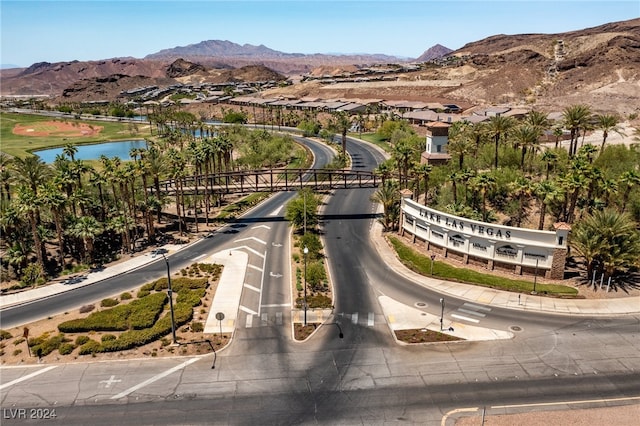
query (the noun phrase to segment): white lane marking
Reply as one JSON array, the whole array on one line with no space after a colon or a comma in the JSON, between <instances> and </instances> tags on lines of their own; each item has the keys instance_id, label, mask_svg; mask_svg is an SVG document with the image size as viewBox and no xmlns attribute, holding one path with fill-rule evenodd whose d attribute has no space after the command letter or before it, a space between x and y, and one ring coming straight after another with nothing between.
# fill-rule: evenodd
<instances>
[{"instance_id":1,"label":"white lane marking","mask_svg":"<svg viewBox=\"0 0 640 426\"><path fill-rule=\"evenodd\" d=\"M263 257L265 256L253 248L246 246L241 246L230 250L239 250L244 249L252 253L257 255L258 256Z\"/></svg>"},{"instance_id":2,"label":"white lane marking","mask_svg":"<svg viewBox=\"0 0 640 426\"><path fill-rule=\"evenodd\" d=\"M262 313L261 318L262 321L266 323L267 321L268 323L268 313Z\"/></svg>"},{"instance_id":3,"label":"white lane marking","mask_svg":"<svg viewBox=\"0 0 640 426\"><path fill-rule=\"evenodd\" d=\"M470 303L467 302L462 305L478 310L483 310L489 312L491 311L491 308L490 308L483 306Z\"/></svg>"},{"instance_id":4,"label":"white lane marking","mask_svg":"<svg viewBox=\"0 0 640 426\"><path fill-rule=\"evenodd\" d=\"M248 267L259 271L261 272L264 270L254 265L250 264L249 263Z\"/></svg>"},{"instance_id":5,"label":"white lane marking","mask_svg":"<svg viewBox=\"0 0 640 426\"><path fill-rule=\"evenodd\" d=\"M0 385L0 390L21 382L27 380L56 368L58 367L56 366L50 366L37 371L9 382Z\"/></svg>"},{"instance_id":6,"label":"white lane marking","mask_svg":"<svg viewBox=\"0 0 640 426\"><path fill-rule=\"evenodd\" d=\"M283 323L283 316L282 312L276 312L276 324L278 325L282 325Z\"/></svg>"},{"instance_id":7,"label":"white lane marking","mask_svg":"<svg viewBox=\"0 0 640 426\"><path fill-rule=\"evenodd\" d=\"M460 308L457 310L465 313L482 317L486 317L486 314L480 313L475 311L469 310L462 308Z\"/></svg>"},{"instance_id":8,"label":"white lane marking","mask_svg":"<svg viewBox=\"0 0 640 426\"><path fill-rule=\"evenodd\" d=\"M249 314L246 318L246 328L251 328L252 326L253 319L253 315Z\"/></svg>"},{"instance_id":9,"label":"white lane marking","mask_svg":"<svg viewBox=\"0 0 640 426\"><path fill-rule=\"evenodd\" d=\"M623 401L640 400L640 396L633 397L626 397L603 399L586 400L568 401L561 401L542 403L538 403L522 404L514 405L492 406L491 408L499 409L508 408L532 407L541 406L568 405L577 404L581 404L599 402L614 402Z\"/></svg>"},{"instance_id":10,"label":"white lane marking","mask_svg":"<svg viewBox=\"0 0 640 426\"><path fill-rule=\"evenodd\" d=\"M269 226L261 224L262 225L258 225L251 228L252 229L256 229L263 228L268 230L272 229Z\"/></svg>"},{"instance_id":11,"label":"white lane marking","mask_svg":"<svg viewBox=\"0 0 640 426\"><path fill-rule=\"evenodd\" d=\"M202 254L192 259L194 261L206 256L206 254Z\"/></svg>"},{"instance_id":12,"label":"white lane marking","mask_svg":"<svg viewBox=\"0 0 640 426\"><path fill-rule=\"evenodd\" d=\"M448 412L442 417L441 422L441 426L446 426L447 420L451 415L463 412L475 412L479 410L479 408L477 407L471 407L469 408L465 408L455 409Z\"/></svg>"},{"instance_id":13,"label":"white lane marking","mask_svg":"<svg viewBox=\"0 0 640 426\"><path fill-rule=\"evenodd\" d=\"M255 315L259 314L257 312L250 309L244 306L240 305L239 308L242 311L249 314Z\"/></svg>"},{"instance_id":14,"label":"white lane marking","mask_svg":"<svg viewBox=\"0 0 640 426\"><path fill-rule=\"evenodd\" d=\"M283 207L283 205L282 205L275 210L270 213L269 216L277 216L282 209Z\"/></svg>"},{"instance_id":15,"label":"white lane marking","mask_svg":"<svg viewBox=\"0 0 640 426\"><path fill-rule=\"evenodd\" d=\"M266 268L266 259L267 251L265 250L263 257L263 264L261 277L260 290L259 299L258 312L262 312L262 291L264 288L265 273L264 272Z\"/></svg>"},{"instance_id":16,"label":"white lane marking","mask_svg":"<svg viewBox=\"0 0 640 426\"><path fill-rule=\"evenodd\" d=\"M369 312L368 315L368 326L370 327L374 326L374 322L375 314L373 312Z\"/></svg>"},{"instance_id":17,"label":"white lane marking","mask_svg":"<svg viewBox=\"0 0 640 426\"><path fill-rule=\"evenodd\" d=\"M177 371L182 369L191 364L197 361L200 358L192 358L168 370L150 378L147 380L124 391L118 394L111 397L112 400L119 399L132 393L139 389L140 389Z\"/></svg>"},{"instance_id":18,"label":"white lane marking","mask_svg":"<svg viewBox=\"0 0 640 426\"><path fill-rule=\"evenodd\" d=\"M451 314L451 317L475 323L479 323L479 320L455 314Z\"/></svg>"},{"instance_id":19,"label":"white lane marking","mask_svg":"<svg viewBox=\"0 0 640 426\"><path fill-rule=\"evenodd\" d=\"M261 306L264 308L283 307L290 307L290 304L266 304Z\"/></svg>"},{"instance_id":20,"label":"white lane marking","mask_svg":"<svg viewBox=\"0 0 640 426\"><path fill-rule=\"evenodd\" d=\"M358 322L358 314L357 312L353 314L352 315L352 322L353 324L357 324Z\"/></svg>"},{"instance_id":21,"label":"white lane marking","mask_svg":"<svg viewBox=\"0 0 640 426\"><path fill-rule=\"evenodd\" d=\"M246 288L254 291L260 293L260 289L250 285L246 283L244 285L245 289Z\"/></svg>"},{"instance_id":22,"label":"white lane marking","mask_svg":"<svg viewBox=\"0 0 640 426\"><path fill-rule=\"evenodd\" d=\"M235 240L234 242L235 242L252 241L250 240L256 241L264 245L266 245L266 242L262 240L252 236L253 237L249 237Z\"/></svg>"}]
</instances>

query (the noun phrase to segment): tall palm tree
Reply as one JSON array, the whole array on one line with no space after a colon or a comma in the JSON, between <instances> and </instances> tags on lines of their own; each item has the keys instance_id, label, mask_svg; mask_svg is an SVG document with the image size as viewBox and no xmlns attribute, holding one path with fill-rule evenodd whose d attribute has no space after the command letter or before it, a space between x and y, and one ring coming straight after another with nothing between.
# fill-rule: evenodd
<instances>
[{"instance_id":1,"label":"tall palm tree","mask_svg":"<svg viewBox=\"0 0 640 426\"><path fill-rule=\"evenodd\" d=\"M103 230L102 225L92 216L80 216L76 222L69 230L70 235L82 239L84 250L84 260L86 264L90 264L93 260L94 242L95 237L101 234Z\"/></svg>"},{"instance_id":2,"label":"tall palm tree","mask_svg":"<svg viewBox=\"0 0 640 426\"><path fill-rule=\"evenodd\" d=\"M546 165L545 179L548 180L552 166L553 165L558 162L558 153L554 151L548 149L547 148L542 155L541 159Z\"/></svg>"},{"instance_id":3,"label":"tall palm tree","mask_svg":"<svg viewBox=\"0 0 640 426\"><path fill-rule=\"evenodd\" d=\"M414 166L414 171L420 180L420 177L424 182L424 204L427 205L429 200L428 201L429 182L429 178L433 168L431 165L422 163Z\"/></svg>"},{"instance_id":4,"label":"tall palm tree","mask_svg":"<svg viewBox=\"0 0 640 426\"><path fill-rule=\"evenodd\" d=\"M535 188L531 180L528 178L521 176L519 176L516 180L509 185L512 194L518 201L519 206L516 219L516 226L521 227L522 220L527 202L528 199L533 195Z\"/></svg>"},{"instance_id":5,"label":"tall palm tree","mask_svg":"<svg viewBox=\"0 0 640 426\"><path fill-rule=\"evenodd\" d=\"M539 213L540 216L539 221L538 229L543 231L544 227L547 206L551 203L560 200L563 195L563 192L559 186L554 182L548 180L544 180L536 184L534 188L534 193L540 204Z\"/></svg>"},{"instance_id":6,"label":"tall palm tree","mask_svg":"<svg viewBox=\"0 0 640 426\"><path fill-rule=\"evenodd\" d=\"M399 206L401 198L398 185L395 181L387 180L385 184L380 186L378 190L373 195L371 199L374 202L382 204L383 208L383 215L382 222L385 230L392 230L397 228L397 223L399 210Z\"/></svg>"},{"instance_id":7,"label":"tall palm tree","mask_svg":"<svg viewBox=\"0 0 640 426\"><path fill-rule=\"evenodd\" d=\"M511 130L515 125L515 121L512 117L508 117L500 115L491 117L487 124L487 131L494 141L495 146L494 161L494 168L498 169L498 153L499 145L503 137L506 137Z\"/></svg>"},{"instance_id":8,"label":"tall palm tree","mask_svg":"<svg viewBox=\"0 0 640 426\"><path fill-rule=\"evenodd\" d=\"M563 126L570 131L569 157L573 157L577 150L577 146L580 129L585 127L591 116L591 111L589 106L581 104L566 107L563 112Z\"/></svg>"},{"instance_id":9,"label":"tall palm tree","mask_svg":"<svg viewBox=\"0 0 640 426\"><path fill-rule=\"evenodd\" d=\"M488 217L487 213L486 204L487 196L490 191L496 188L497 183L496 178L492 175L486 172L478 174L473 181L473 186L479 191L481 195L482 205L482 219L486 222Z\"/></svg>"},{"instance_id":10,"label":"tall palm tree","mask_svg":"<svg viewBox=\"0 0 640 426\"><path fill-rule=\"evenodd\" d=\"M534 151L539 149L539 139L541 135L541 130L533 125L527 123L521 124L523 125L516 126L512 134L515 144L521 148L521 168L523 172L525 168L525 160L528 148Z\"/></svg>"},{"instance_id":11,"label":"tall palm tree","mask_svg":"<svg viewBox=\"0 0 640 426\"><path fill-rule=\"evenodd\" d=\"M618 125L620 120L617 115L609 114L599 114L595 116L595 123L596 129L602 130L603 134L603 138L601 147L599 155L601 155L604 150L606 141L610 133L613 132L621 136L625 136L625 134L622 130L622 128Z\"/></svg>"},{"instance_id":12,"label":"tall palm tree","mask_svg":"<svg viewBox=\"0 0 640 426\"><path fill-rule=\"evenodd\" d=\"M621 214L625 212L628 200L632 190L640 187L640 173L634 170L630 170L623 173L618 180L618 187L624 189L622 202L621 203L620 210Z\"/></svg>"},{"instance_id":13,"label":"tall palm tree","mask_svg":"<svg viewBox=\"0 0 640 426\"><path fill-rule=\"evenodd\" d=\"M5 197L7 202L11 202L11 195L10 184L12 176L11 173L11 157L4 153L0 153L0 201L4 201Z\"/></svg>"},{"instance_id":14,"label":"tall palm tree","mask_svg":"<svg viewBox=\"0 0 640 426\"><path fill-rule=\"evenodd\" d=\"M25 185L29 187L33 193L37 195L39 186L43 184L52 177L52 170L40 157L34 156L28 156L23 158L19 157L14 157L11 165L15 182L19 185Z\"/></svg>"},{"instance_id":15,"label":"tall palm tree","mask_svg":"<svg viewBox=\"0 0 640 426\"><path fill-rule=\"evenodd\" d=\"M474 140L471 139L469 130L467 130L468 126L463 123L465 122L454 123L449 130L449 138L447 144L447 152L452 155L457 155L458 159L458 166L459 170L463 170L464 159L465 155L473 152L474 146Z\"/></svg>"},{"instance_id":16,"label":"tall palm tree","mask_svg":"<svg viewBox=\"0 0 640 426\"><path fill-rule=\"evenodd\" d=\"M63 220L67 199L64 193L63 194L53 181L46 184L42 190L41 199L42 205L49 208L54 221L58 243L58 263L60 268L64 269L64 260L65 252L64 235Z\"/></svg>"},{"instance_id":17,"label":"tall palm tree","mask_svg":"<svg viewBox=\"0 0 640 426\"><path fill-rule=\"evenodd\" d=\"M38 219L41 200L37 193L28 186L24 185L18 186L18 188L14 203L17 211L21 214L25 215L28 219L31 229L32 236L34 244L34 250L36 254L38 264L40 265L43 271L45 271L44 244L40 237L38 230L39 221Z\"/></svg>"},{"instance_id":18,"label":"tall palm tree","mask_svg":"<svg viewBox=\"0 0 640 426\"><path fill-rule=\"evenodd\" d=\"M347 112L341 111L337 111L332 113L332 118L331 127L341 134L342 151L342 155L346 156L347 154L346 148L347 140L347 133L351 126L351 121L349 116Z\"/></svg>"}]
</instances>

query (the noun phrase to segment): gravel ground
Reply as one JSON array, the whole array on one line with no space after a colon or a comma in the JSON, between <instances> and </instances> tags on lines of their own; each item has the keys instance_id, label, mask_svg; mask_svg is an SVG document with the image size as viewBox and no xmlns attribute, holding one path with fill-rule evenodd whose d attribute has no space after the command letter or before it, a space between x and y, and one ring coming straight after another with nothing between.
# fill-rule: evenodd
<instances>
[{"instance_id":1,"label":"gravel ground","mask_svg":"<svg viewBox=\"0 0 640 426\"><path fill-rule=\"evenodd\" d=\"M640 417L640 404L614 407L549 411L530 412L517 414L499 415L486 415L483 423L481 413L472 417L462 417L455 421L455 426L546 426L550 425L559 426L628 426L637 425Z\"/></svg>"}]
</instances>

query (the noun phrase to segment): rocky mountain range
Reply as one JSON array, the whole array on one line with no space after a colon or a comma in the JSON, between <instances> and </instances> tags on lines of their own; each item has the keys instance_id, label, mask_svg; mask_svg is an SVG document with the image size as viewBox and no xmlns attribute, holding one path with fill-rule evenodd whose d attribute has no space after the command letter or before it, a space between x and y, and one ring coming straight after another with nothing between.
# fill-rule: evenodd
<instances>
[{"instance_id":1,"label":"rocky mountain range","mask_svg":"<svg viewBox=\"0 0 640 426\"><path fill-rule=\"evenodd\" d=\"M149 85L164 86L180 83L282 80L297 74L324 76L352 73L376 64L421 64L409 70L400 68L385 82L340 83L325 85L315 80L275 90L269 95L380 98L432 101L444 100L481 104L524 104L557 109L568 104L587 103L598 109L627 114L640 109L640 18L566 33L546 34L497 35L469 43L454 52L441 45L432 46L418 58L410 60L384 55L309 55L279 52L264 46L240 45L227 41L211 40L191 45L166 49L142 58L119 58L82 62L38 63L23 69L0 70L1 95L46 95L74 100L92 100L115 99L121 91Z\"/></svg>"}]
</instances>

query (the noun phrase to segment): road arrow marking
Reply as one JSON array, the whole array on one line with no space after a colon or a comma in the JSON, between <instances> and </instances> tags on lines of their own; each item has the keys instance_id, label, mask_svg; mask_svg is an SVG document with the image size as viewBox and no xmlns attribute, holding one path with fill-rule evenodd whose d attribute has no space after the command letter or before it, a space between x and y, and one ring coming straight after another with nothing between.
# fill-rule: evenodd
<instances>
[{"instance_id":1,"label":"road arrow marking","mask_svg":"<svg viewBox=\"0 0 640 426\"><path fill-rule=\"evenodd\" d=\"M251 228L252 229L254 229L263 228L268 230L272 229L269 226L265 225L260 224L262 225L258 225Z\"/></svg>"},{"instance_id":2,"label":"road arrow marking","mask_svg":"<svg viewBox=\"0 0 640 426\"><path fill-rule=\"evenodd\" d=\"M280 278L282 277L282 274L275 274L272 272L270 272L270 275L271 277Z\"/></svg>"},{"instance_id":3,"label":"road arrow marking","mask_svg":"<svg viewBox=\"0 0 640 426\"><path fill-rule=\"evenodd\" d=\"M117 383L122 381L120 379L116 380L114 375L110 375L112 376L107 380L103 380L98 383L105 383L105 388L109 388L111 385L112 384Z\"/></svg>"},{"instance_id":4,"label":"road arrow marking","mask_svg":"<svg viewBox=\"0 0 640 426\"><path fill-rule=\"evenodd\" d=\"M240 242L253 240L258 242L264 245L266 245L266 242L262 240L255 237L247 237L249 238L244 238L233 241L237 243Z\"/></svg>"},{"instance_id":5,"label":"road arrow marking","mask_svg":"<svg viewBox=\"0 0 640 426\"><path fill-rule=\"evenodd\" d=\"M272 241L272 246L275 247L282 247L282 244L277 243L273 243Z\"/></svg>"}]
</instances>

